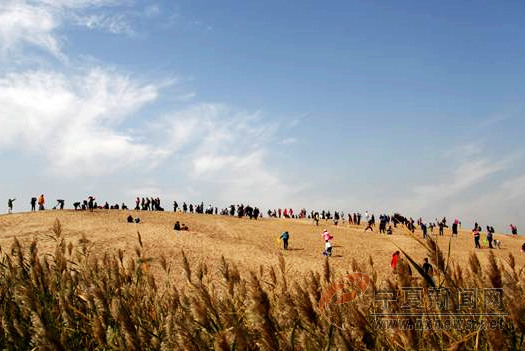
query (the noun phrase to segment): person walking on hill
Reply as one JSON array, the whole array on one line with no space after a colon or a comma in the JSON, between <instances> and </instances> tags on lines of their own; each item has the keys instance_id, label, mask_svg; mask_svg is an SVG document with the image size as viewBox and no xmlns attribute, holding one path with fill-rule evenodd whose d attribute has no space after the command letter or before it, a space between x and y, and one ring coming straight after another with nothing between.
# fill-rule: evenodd
<instances>
[{"instance_id":1,"label":"person walking on hill","mask_svg":"<svg viewBox=\"0 0 525 351\"><path fill-rule=\"evenodd\" d=\"M96 207L94 202L95 200L96 199L92 196L89 196L88 199L88 208L90 212L93 212L94 208Z\"/></svg>"},{"instance_id":2,"label":"person walking on hill","mask_svg":"<svg viewBox=\"0 0 525 351\"><path fill-rule=\"evenodd\" d=\"M15 198L13 199L9 198L8 201L8 213L11 214L13 210L13 202L17 199Z\"/></svg>"},{"instance_id":3,"label":"person walking on hill","mask_svg":"<svg viewBox=\"0 0 525 351\"><path fill-rule=\"evenodd\" d=\"M488 242L489 248L493 248L492 244L493 240L493 228L492 228L489 226L487 226L487 237L486 237Z\"/></svg>"},{"instance_id":4,"label":"person walking on hill","mask_svg":"<svg viewBox=\"0 0 525 351\"><path fill-rule=\"evenodd\" d=\"M423 271L428 275L431 277L433 276L433 268L431 264L429 263L428 258L424 258L424 262L422 266Z\"/></svg>"},{"instance_id":5,"label":"person walking on hill","mask_svg":"<svg viewBox=\"0 0 525 351\"><path fill-rule=\"evenodd\" d=\"M458 234L458 229L459 221L456 219L452 225L452 236L456 236L457 238Z\"/></svg>"},{"instance_id":6,"label":"person walking on hill","mask_svg":"<svg viewBox=\"0 0 525 351\"><path fill-rule=\"evenodd\" d=\"M398 272L397 271L397 266L400 254L400 251L397 251L392 254L391 265L391 267L394 273Z\"/></svg>"},{"instance_id":7,"label":"person walking on hill","mask_svg":"<svg viewBox=\"0 0 525 351\"><path fill-rule=\"evenodd\" d=\"M326 230L328 229L324 229L323 233L321 235L325 241L328 240L332 240L333 238L333 236Z\"/></svg>"},{"instance_id":8,"label":"person walking on hill","mask_svg":"<svg viewBox=\"0 0 525 351\"><path fill-rule=\"evenodd\" d=\"M517 228L515 225L511 224L510 225L512 235L518 235Z\"/></svg>"},{"instance_id":9,"label":"person walking on hill","mask_svg":"<svg viewBox=\"0 0 525 351\"><path fill-rule=\"evenodd\" d=\"M324 256L332 256L332 246L329 240L325 240L325 249L323 253Z\"/></svg>"},{"instance_id":10,"label":"person walking on hill","mask_svg":"<svg viewBox=\"0 0 525 351\"><path fill-rule=\"evenodd\" d=\"M372 232L374 231L372 226L373 224L373 222L371 218L368 222L368 224L364 231L364 232L368 232L367 231L369 228Z\"/></svg>"},{"instance_id":11,"label":"person walking on hill","mask_svg":"<svg viewBox=\"0 0 525 351\"><path fill-rule=\"evenodd\" d=\"M40 211L45 209L44 207L45 203L45 199L43 194L41 194L38 199L39 211L40 209Z\"/></svg>"},{"instance_id":12,"label":"person walking on hill","mask_svg":"<svg viewBox=\"0 0 525 351\"><path fill-rule=\"evenodd\" d=\"M423 234L423 238L426 239L427 233L427 226L423 223L421 223L420 226Z\"/></svg>"},{"instance_id":13,"label":"person walking on hill","mask_svg":"<svg viewBox=\"0 0 525 351\"><path fill-rule=\"evenodd\" d=\"M380 216L380 220L379 231L380 234L383 233L387 234L386 233L386 229L387 221L386 216L382 216L384 215Z\"/></svg>"},{"instance_id":14,"label":"person walking on hill","mask_svg":"<svg viewBox=\"0 0 525 351\"><path fill-rule=\"evenodd\" d=\"M286 250L288 249L288 245L289 235L288 231L285 231L281 234L280 238L283 242L283 249Z\"/></svg>"},{"instance_id":15,"label":"person walking on hill","mask_svg":"<svg viewBox=\"0 0 525 351\"><path fill-rule=\"evenodd\" d=\"M480 233L478 228L476 227L472 232L475 244L475 248L481 248L480 243Z\"/></svg>"}]
</instances>

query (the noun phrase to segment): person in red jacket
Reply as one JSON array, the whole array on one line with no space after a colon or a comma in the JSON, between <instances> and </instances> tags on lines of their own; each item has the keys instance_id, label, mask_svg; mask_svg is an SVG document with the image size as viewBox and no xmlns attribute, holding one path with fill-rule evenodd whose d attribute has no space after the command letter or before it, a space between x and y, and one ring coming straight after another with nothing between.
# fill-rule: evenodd
<instances>
[{"instance_id":1,"label":"person in red jacket","mask_svg":"<svg viewBox=\"0 0 525 351\"><path fill-rule=\"evenodd\" d=\"M398 271L397 270L397 266L400 254L400 251L397 251L392 254L391 267L394 272Z\"/></svg>"}]
</instances>

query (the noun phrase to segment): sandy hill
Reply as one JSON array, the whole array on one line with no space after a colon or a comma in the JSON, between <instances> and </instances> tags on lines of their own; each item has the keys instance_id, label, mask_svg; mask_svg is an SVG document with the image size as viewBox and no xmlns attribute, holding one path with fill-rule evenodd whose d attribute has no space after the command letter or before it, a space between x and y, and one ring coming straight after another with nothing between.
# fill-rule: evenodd
<instances>
[{"instance_id":1,"label":"sandy hill","mask_svg":"<svg viewBox=\"0 0 525 351\"><path fill-rule=\"evenodd\" d=\"M137 231L141 232L145 255L155 260L164 255L171 264L179 264L182 248L189 259L196 262L203 261L210 267L216 266L222 255L228 260L239 264L248 270L258 270L260 266L275 265L278 261L278 254L282 252L278 237L284 229L290 232L290 250L284 252L287 265L293 274L303 274L311 270L321 270L324 259L322 252L324 244L320 234L325 227L333 234L334 256L329 258L335 269L343 271L352 271L352 259L366 263L372 257L376 267L383 275L390 274L390 257L397 244L419 262L426 256L425 251L404 229L398 228L392 236L380 235L376 232L365 232L363 227L344 225L335 226L322 220L317 228L310 220L272 219L249 220L222 216L160 212L107 211L99 210L94 212L51 211L5 215L0 216L0 244L3 250L9 248L15 237L23 243L28 243L37 237L40 252L45 253L54 247L52 229L56 219L60 220L66 241L77 245L83 235L88 239L92 252L99 254L106 251L114 252L122 248L128 257L133 255L138 244ZM467 263L470 252L477 251L482 264L491 250L503 260L511 253L515 255L518 266L525 265L525 254L519 252L524 239L500 235L494 236L502 241L501 249L487 249L475 250L470 233L464 230L458 237L452 239L452 260L461 264ZM176 220L189 226L190 230L176 235L172 227ZM440 246L446 251L451 233L447 229L445 236L439 237ZM140 216L142 224L127 224L126 218L130 212L134 216ZM421 232L416 231L416 237L422 237Z\"/></svg>"}]
</instances>

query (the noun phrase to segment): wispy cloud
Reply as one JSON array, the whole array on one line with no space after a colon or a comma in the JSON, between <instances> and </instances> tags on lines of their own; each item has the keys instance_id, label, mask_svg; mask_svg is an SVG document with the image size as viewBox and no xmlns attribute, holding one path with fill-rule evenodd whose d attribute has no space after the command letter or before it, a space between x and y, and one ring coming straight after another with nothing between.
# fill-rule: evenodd
<instances>
[{"instance_id":1,"label":"wispy cloud","mask_svg":"<svg viewBox=\"0 0 525 351\"><path fill-rule=\"evenodd\" d=\"M21 50L23 45L31 45L39 48L62 60L67 59L62 50L62 40L57 31L65 23L73 19L76 24L85 26L92 29L104 30L114 33L123 33L128 34L132 33L131 27L124 15L120 14L112 16L100 13L96 14L86 15L84 11L95 11L103 7L122 5L123 1L109 0L13 0L0 3L0 48L4 56Z\"/></svg>"},{"instance_id":2,"label":"wispy cloud","mask_svg":"<svg viewBox=\"0 0 525 351\"><path fill-rule=\"evenodd\" d=\"M504 180L501 184L488 191L484 192L474 201L468 201L464 199L459 199L450 205L450 212L460 214L473 221L478 221L483 220L482 225L498 225L495 230L509 233L509 224L514 224L523 227L525 226L523 219L525 215L525 174L521 174Z\"/></svg>"},{"instance_id":3,"label":"wispy cloud","mask_svg":"<svg viewBox=\"0 0 525 351\"><path fill-rule=\"evenodd\" d=\"M151 4L147 6L146 6L144 10L144 14L148 17L154 17L160 14L161 12L160 7L156 4Z\"/></svg>"},{"instance_id":4,"label":"wispy cloud","mask_svg":"<svg viewBox=\"0 0 525 351\"><path fill-rule=\"evenodd\" d=\"M487 180L492 176L509 168L515 160L516 155L510 155L498 160L481 155L481 151L478 144L468 144L467 146L463 145L458 147L463 153L458 152L455 162L449 162L445 169L449 169L448 176L444 176L436 184L418 185L414 186L411 191L407 194L404 200L398 203L399 208L410 213L417 214L430 209L445 211L441 202L454 197L460 197L462 193ZM468 153L469 157L465 157Z\"/></svg>"},{"instance_id":5,"label":"wispy cloud","mask_svg":"<svg viewBox=\"0 0 525 351\"><path fill-rule=\"evenodd\" d=\"M298 139L294 137L290 137L282 140L279 144L284 145L292 145L297 143L298 141Z\"/></svg>"},{"instance_id":6,"label":"wispy cloud","mask_svg":"<svg viewBox=\"0 0 525 351\"><path fill-rule=\"evenodd\" d=\"M75 22L77 25L85 27L94 30L98 30L107 32L115 34L124 34L132 37L135 33L127 17L123 14L110 15L102 14L93 14L95 15L81 16L75 16Z\"/></svg>"},{"instance_id":7,"label":"wispy cloud","mask_svg":"<svg viewBox=\"0 0 525 351\"><path fill-rule=\"evenodd\" d=\"M291 119L288 125L288 126L292 128L297 126L301 123L306 119L308 118L309 114L310 113L305 113L297 117Z\"/></svg>"},{"instance_id":8,"label":"wispy cloud","mask_svg":"<svg viewBox=\"0 0 525 351\"><path fill-rule=\"evenodd\" d=\"M21 43L25 43L37 46L49 52L58 58L62 56L59 42L53 33L55 29L59 26L59 22L53 12L45 7L34 6L24 2L8 2L0 4L0 47L4 56L18 49Z\"/></svg>"},{"instance_id":9,"label":"wispy cloud","mask_svg":"<svg viewBox=\"0 0 525 351\"><path fill-rule=\"evenodd\" d=\"M484 119L479 123L478 128L483 129L489 128L500 124L506 121L515 117L520 111L521 107L517 106L513 106L503 111L492 115Z\"/></svg>"},{"instance_id":10,"label":"wispy cloud","mask_svg":"<svg viewBox=\"0 0 525 351\"><path fill-rule=\"evenodd\" d=\"M187 102L195 98L198 95L194 92L188 92L190 93L183 94L176 97L177 100L183 102Z\"/></svg>"},{"instance_id":11,"label":"wispy cloud","mask_svg":"<svg viewBox=\"0 0 525 351\"><path fill-rule=\"evenodd\" d=\"M54 72L36 71L17 74L10 74L0 79L0 122L3 134L0 147L13 146L43 156L46 160L50 170L65 177L73 177L79 175L99 175L111 173L119 169L132 166L137 162L146 162L150 165L165 156L165 150L138 141L129 133L122 131L119 127L123 121L144 106L157 98L159 87L150 84L143 85L115 72L109 72L99 69L92 69L87 72L68 76Z\"/></svg>"},{"instance_id":12,"label":"wispy cloud","mask_svg":"<svg viewBox=\"0 0 525 351\"><path fill-rule=\"evenodd\" d=\"M183 156L179 163L179 170L185 174L189 183L206 184L213 185L206 195L224 201L235 199L239 201L252 201L256 203L270 203L283 200L301 186L292 187L282 180L278 172L270 167L268 161L269 147L274 141L277 125L265 120L259 112L250 112L239 110L223 104L202 104L195 104L184 110L167 115L162 123L155 126L166 134L164 138L168 141L169 149ZM266 189L273 189L271 195Z\"/></svg>"}]
</instances>

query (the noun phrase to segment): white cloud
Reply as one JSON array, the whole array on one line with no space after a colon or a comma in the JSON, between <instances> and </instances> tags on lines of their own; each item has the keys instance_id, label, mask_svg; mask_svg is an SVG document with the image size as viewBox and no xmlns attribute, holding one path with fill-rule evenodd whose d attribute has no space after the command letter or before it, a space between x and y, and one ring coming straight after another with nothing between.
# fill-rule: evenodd
<instances>
[{"instance_id":1,"label":"white cloud","mask_svg":"<svg viewBox=\"0 0 525 351\"><path fill-rule=\"evenodd\" d=\"M519 198L525 199L525 174L521 175L521 176L504 181L501 186L501 190L506 194L507 200L511 200Z\"/></svg>"},{"instance_id":2,"label":"white cloud","mask_svg":"<svg viewBox=\"0 0 525 351\"><path fill-rule=\"evenodd\" d=\"M99 30L104 31L115 34L125 34L131 36L135 34L128 20L125 15L121 14L114 15L98 14L83 16L75 16L75 23L80 26L84 26L90 29L95 30Z\"/></svg>"},{"instance_id":3,"label":"white cloud","mask_svg":"<svg viewBox=\"0 0 525 351\"><path fill-rule=\"evenodd\" d=\"M53 13L46 8L31 5L21 1L14 1L0 4L0 46L4 55L17 48L20 43L28 43L40 47L58 57L62 56L59 44L53 33L59 24Z\"/></svg>"},{"instance_id":4,"label":"white cloud","mask_svg":"<svg viewBox=\"0 0 525 351\"><path fill-rule=\"evenodd\" d=\"M289 123L289 127L292 128L293 128L299 125L299 124L304 122L304 120L308 118L309 114L310 113L306 113L304 114L303 114L298 117L291 119Z\"/></svg>"},{"instance_id":5,"label":"white cloud","mask_svg":"<svg viewBox=\"0 0 525 351\"><path fill-rule=\"evenodd\" d=\"M112 16L100 14L86 16L82 13L88 9L96 10L102 7L115 6L122 3L122 1L110 0L13 0L0 3L0 48L4 56L20 50L22 45L28 44L40 48L61 59L66 59L62 50L60 37L57 31L64 23L73 18L77 23L93 29L105 30L114 33L123 33L128 34L132 33L132 29L125 17L121 14Z\"/></svg>"},{"instance_id":6,"label":"white cloud","mask_svg":"<svg viewBox=\"0 0 525 351\"><path fill-rule=\"evenodd\" d=\"M441 213L448 211L448 208L444 208L442 202L449 199L458 197L471 188L484 182L491 176L509 168L515 158L514 155L498 160L487 158L476 158L465 161L464 155L460 154L456 156L459 162L451 162L448 167L451 168L449 172L450 176L445 177L435 184L421 185L414 186L411 192L401 201L399 201L395 207L413 215L420 215L422 211L427 212L431 208L435 211L442 211ZM472 155L479 155L479 151L469 153ZM451 167L458 163L460 164L454 168ZM459 149L465 149L462 145Z\"/></svg>"},{"instance_id":7,"label":"white cloud","mask_svg":"<svg viewBox=\"0 0 525 351\"><path fill-rule=\"evenodd\" d=\"M119 130L121 123L142 107L156 99L158 87L151 85L141 85L122 75L93 68L89 73L67 76L53 72L36 71L17 74L10 74L0 79L0 123L4 137L0 141L0 147L14 147L43 156L54 173L66 176L106 174L138 162L144 162L150 166L166 155L166 151L137 141L132 136Z\"/></svg>"},{"instance_id":8,"label":"white cloud","mask_svg":"<svg viewBox=\"0 0 525 351\"><path fill-rule=\"evenodd\" d=\"M496 230L509 233L509 224L515 224L522 228L525 226L523 219L525 215L525 174L522 175L505 180L500 185L489 191L481 193L474 201L467 201L460 199L451 204L449 212L453 213L460 214L474 223L474 221L483 221L482 225L497 225Z\"/></svg>"},{"instance_id":9,"label":"white cloud","mask_svg":"<svg viewBox=\"0 0 525 351\"><path fill-rule=\"evenodd\" d=\"M179 96L178 95L176 99L179 101L183 102L187 102L195 98L197 94L194 92L191 92L187 93Z\"/></svg>"},{"instance_id":10,"label":"white cloud","mask_svg":"<svg viewBox=\"0 0 525 351\"><path fill-rule=\"evenodd\" d=\"M399 210L411 216L422 216L428 220L441 216L446 216L456 218L460 217L465 224L476 221L484 221L488 224L498 225L501 231L506 223L515 223L523 217L523 212L525 193L525 175L509 179L509 174L525 155L520 152L492 158L479 142L459 145L453 149L457 152L446 152L447 164L443 165L441 171L443 175L435 184L414 186L403 199L393 203L389 208Z\"/></svg>"},{"instance_id":11,"label":"white cloud","mask_svg":"<svg viewBox=\"0 0 525 351\"><path fill-rule=\"evenodd\" d=\"M237 110L222 104L198 104L168 116L156 127L167 133L167 139L171 141L169 149L179 151L179 155L184 155L181 166L189 181L199 184L211 184L213 188L205 195L223 202L236 201L250 201L261 204L269 204L283 201L297 189L303 189L298 185L292 187L282 180L279 174L268 165L268 145L272 144L276 128L275 124L265 121L258 112L252 113Z\"/></svg>"},{"instance_id":12,"label":"white cloud","mask_svg":"<svg viewBox=\"0 0 525 351\"><path fill-rule=\"evenodd\" d=\"M161 11L160 10L159 6L155 4L151 4L144 9L144 14L148 17L154 17L160 14Z\"/></svg>"},{"instance_id":13,"label":"white cloud","mask_svg":"<svg viewBox=\"0 0 525 351\"><path fill-rule=\"evenodd\" d=\"M134 198L138 196L141 197L148 197L152 196L156 197L161 195L164 194L160 188L155 184L154 183L152 184L148 184L141 186L136 187L132 187L126 191L126 195L132 198Z\"/></svg>"},{"instance_id":14,"label":"white cloud","mask_svg":"<svg viewBox=\"0 0 525 351\"><path fill-rule=\"evenodd\" d=\"M279 143L282 145L289 145L296 144L298 142L297 138L291 137L290 138L286 138Z\"/></svg>"}]
</instances>

